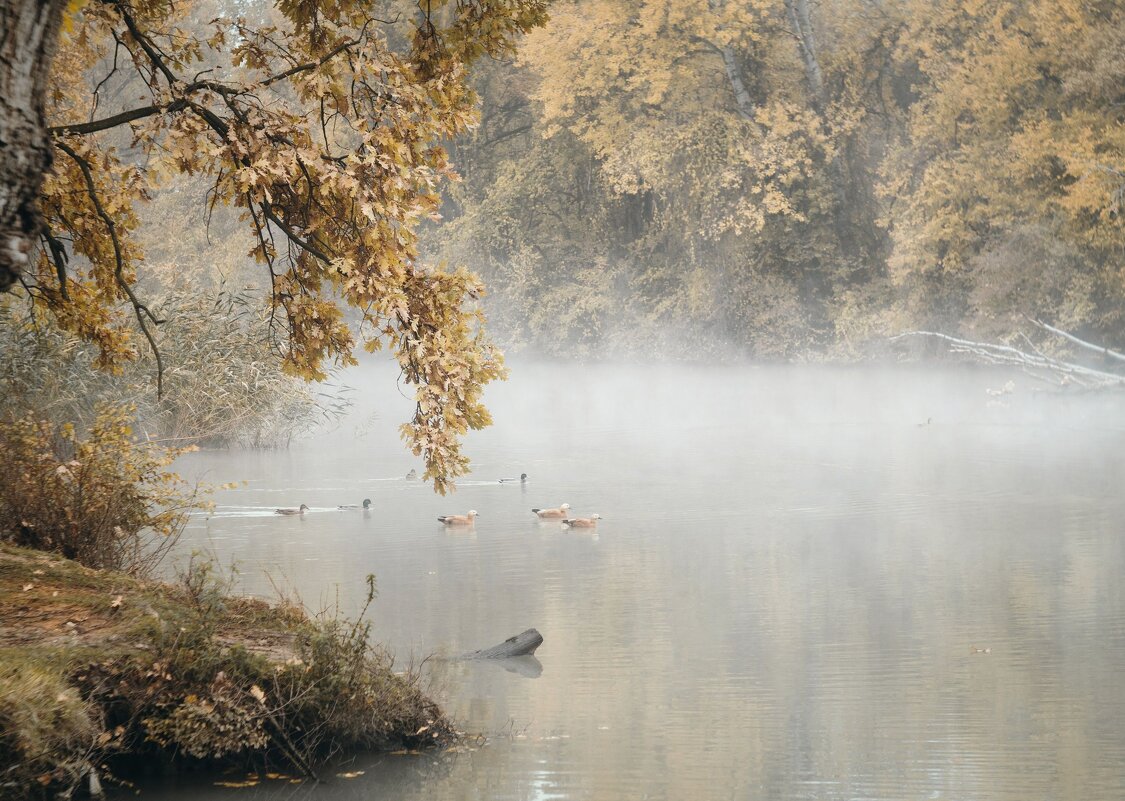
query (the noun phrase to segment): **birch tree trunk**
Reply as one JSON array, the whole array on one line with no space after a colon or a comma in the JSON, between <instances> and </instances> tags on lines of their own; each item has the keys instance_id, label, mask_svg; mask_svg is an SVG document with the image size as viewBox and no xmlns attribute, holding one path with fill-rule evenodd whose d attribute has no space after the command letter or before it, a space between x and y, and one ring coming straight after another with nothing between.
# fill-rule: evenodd
<instances>
[{"instance_id":1,"label":"birch tree trunk","mask_svg":"<svg viewBox=\"0 0 1125 801\"><path fill-rule=\"evenodd\" d=\"M718 48L730 86L734 95L738 112L747 121L753 121L754 104L741 76L741 72L734 49L731 45L727 44Z\"/></svg>"},{"instance_id":2,"label":"birch tree trunk","mask_svg":"<svg viewBox=\"0 0 1125 801\"><path fill-rule=\"evenodd\" d=\"M874 195L869 177L854 156L855 144L854 135L849 135L838 142L839 150L829 166L829 175L837 206L836 230L844 254L861 258L869 266L883 263L883 238L876 223L876 211L872 202ZM813 109L823 116L828 112L830 100L820 62L820 53L809 0L785 0L785 6L793 34L796 40Z\"/></svg>"},{"instance_id":3,"label":"birch tree trunk","mask_svg":"<svg viewBox=\"0 0 1125 801\"><path fill-rule=\"evenodd\" d=\"M41 226L38 203L43 177L51 163L51 147L46 128L44 99L46 94L48 73L55 49L66 0L0 0L0 292L8 290L19 278L28 265Z\"/></svg>"},{"instance_id":4,"label":"birch tree trunk","mask_svg":"<svg viewBox=\"0 0 1125 801\"><path fill-rule=\"evenodd\" d=\"M751 125L753 132L757 135L761 136L761 130L756 121L754 115L755 109L753 100L743 80L737 54L734 47L728 42L717 41L709 39L703 39L708 45L716 50L722 59L724 70L735 101L735 106L738 114ZM726 0L708 0L708 7L714 13L720 13L726 5ZM722 33L721 26L717 32Z\"/></svg>"},{"instance_id":5,"label":"birch tree trunk","mask_svg":"<svg viewBox=\"0 0 1125 801\"><path fill-rule=\"evenodd\" d=\"M823 73L820 67L808 0L786 0L786 5L804 64L806 80L818 110L823 111L825 104Z\"/></svg>"}]
</instances>

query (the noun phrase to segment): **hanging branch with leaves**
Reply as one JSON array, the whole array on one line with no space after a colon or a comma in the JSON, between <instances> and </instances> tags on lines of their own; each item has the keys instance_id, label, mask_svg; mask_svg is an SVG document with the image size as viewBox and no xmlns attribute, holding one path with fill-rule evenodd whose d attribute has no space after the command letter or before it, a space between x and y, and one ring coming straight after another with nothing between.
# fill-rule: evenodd
<instances>
[{"instance_id":1,"label":"hanging branch with leaves","mask_svg":"<svg viewBox=\"0 0 1125 801\"><path fill-rule=\"evenodd\" d=\"M468 66L478 57L510 54L518 35L545 20L545 0L424 0L391 20L376 17L367 3L278 0L274 25L255 25L241 19L216 19L205 33L182 17L182 5L159 0L95 0L70 6L47 106L57 158L43 189L40 259L21 279L34 305L98 346L101 365L112 369L135 356L134 331L140 332L156 355L160 383L158 321L137 291L137 268L144 258L131 235L138 225L134 207L147 199L160 173L203 175L210 183L209 202L240 208L256 242L251 254L268 271L272 340L290 374L321 381L331 364L354 365L357 344L371 351L388 345L417 394L415 414L402 433L440 492L468 469L458 441L466 431L491 422L480 400L484 384L505 374L501 356L482 334L481 281L469 271L419 263L417 229L424 220L437 218L442 183L456 178L443 143L475 126L477 98L468 83ZM139 104L102 113L109 76L146 94ZM357 332L344 321L344 304L362 310L363 324ZM109 68L90 94L92 66ZM231 49L227 66L217 55Z\"/></svg>"}]
</instances>

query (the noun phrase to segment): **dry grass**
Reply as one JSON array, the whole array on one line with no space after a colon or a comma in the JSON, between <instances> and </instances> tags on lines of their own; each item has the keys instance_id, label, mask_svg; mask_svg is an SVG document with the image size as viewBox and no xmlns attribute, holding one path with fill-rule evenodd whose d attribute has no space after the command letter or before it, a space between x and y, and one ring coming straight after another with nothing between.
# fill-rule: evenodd
<instances>
[{"instance_id":1,"label":"dry grass","mask_svg":"<svg viewBox=\"0 0 1125 801\"><path fill-rule=\"evenodd\" d=\"M21 785L29 782L44 788L50 785L72 786L80 780L88 762L87 758L100 730L96 713L79 695L57 668L39 663L35 659L6 652L0 659L0 767L0 798L18 796Z\"/></svg>"},{"instance_id":2,"label":"dry grass","mask_svg":"<svg viewBox=\"0 0 1125 801\"><path fill-rule=\"evenodd\" d=\"M195 491L167 468L181 451L133 441L130 409L103 407L84 438L70 425L59 425L33 417L10 421L0 419L0 451L6 472L0 486L0 540L60 554L92 567L102 567L142 574L156 565L176 538L192 508L200 506Z\"/></svg>"},{"instance_id":3,"label":"dry grass","mask_svg":"<svg viewBox=\"0 0 1125 801\"><path fill-rule=\"evenodd\" d=\"M0 391L10 415L22 416L33 412L37 417L74 423L80 430L92 424L98 406L135 407L140 431L153 440L221 446L279 447L323 424L332 424L350 405L343 388L330 390L282 373L280 354L271 346L269 319L259 304L245 294L216 290L204 293L194 288L168 291L154 308L167 321L157 332L164 363L164 396L158 399L151 353L142 348L137 361L125 366L120 376L96 367L97 349L56 327L27 318L25 307L15 297L0 298Z\"/></svg>"}]
</instances>

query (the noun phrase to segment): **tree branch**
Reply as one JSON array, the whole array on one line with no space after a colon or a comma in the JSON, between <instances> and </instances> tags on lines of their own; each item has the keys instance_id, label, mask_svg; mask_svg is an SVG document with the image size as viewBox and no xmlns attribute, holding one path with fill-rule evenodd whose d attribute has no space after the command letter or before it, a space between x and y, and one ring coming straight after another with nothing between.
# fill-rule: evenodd
<instances>
[{"instance_id":1,"label":"tree branch","mask_svg":"<svg viewBox=\"0 0 1125 801\"><path fill-rule=\"evenodd\" d=\"M1038 319L1030 319L1034 325L1063 338L1081 347L1098 353L1106 357L1115 359L1121 361L1125 361L1125 355L1112 350L1107 347L1100 346L1084 341L1069 333L1060 329L1054 327Z\"/></svg>"},{"instance_id":2,"label":"tree branch","mask_svg":"<svg viewBox=\"0 0 1125 801\"><path fill-rule=\"evenodd\" d=\"M163 113L171 113L187 108L189 104L188 100L181 98L168 103L141 107L122 112L112 116L89 122L55 126L48 129L49 133L55 135L86 135L106 130L137 120Z\"/></svg>"},{"instance_id":3,"label":"tree branch","mask_svg":"<svg viewBox=\"0 0 1125 801\"><path fill-rule=\"evenodd\" d=\"M283 80L296 74L317 68L341 53L361 43L363 33L361 30L361 37L354 40L346 41L327 53L318 60L299 64L289 69L271 76L261 81L261 87L267 87L278 81Z\"/></svg>"},{"instance_id":4,"label":"tree branch","mask_svg":"<svg viewBox=\"0 0 1125 801\"><path fill-rule=\"evenodd\" d=\"M1063 384L1072 382L1089 387L1125 387L1125 376L1092 369L1044 356L1025 352L1010 346L971 341L936 332L926 331L911 331L888 338L893 342L909 337L925 336L947 342L953 352L968 354L986 363L1018 367L1036 378L1044 379L1043 374L1061 375Z\"/></svg>"},{"instance_id":5,"label":"tree branch","mask_svg":"<svg viewBox=\"0 0 1125 801\"><path fill-rule=\"evenodd\" d=\"M525 133L533 128L533 124L527 124L504 132L493 137L479 144L483 147L488 147L499 143L509 138Z\"/></svg>"},{"instance_id":6,"label":"tree branch","mask_svg":"<svg viewBox=\"0 0 1125 801\"><path fill-rule=\"evenodd\" d=\"M41 233L51 255L51 259L55 267L60 289L60 294L64 300L70 300L67 288L67 277L66 270L68 259L64 245L53 234L48 226L44 223Z\"/></svg>"},{"instance_id":7,"label":"tree branch","mask_svg":"<svg viewBox=\"0 0 1125 801\"><path fill-rule=\"evenodd\" d=\"M113 247L115 259L115 282L128 298L133 308L139 327L147 340L154 355L157 367L157 398L163 398L163 364L161 354L153 336L145 321L145 315L155 324L161 323L145 305L140 302L124 277L124 261L120 243L112 217L107 213L97 193L96 184L89 163L63 141L59 140L54 144L74 160L83 174L88 193L97 213L107 228Z\"/></svg>"},{"instance_id":8,"label":"tree branch","mask_svg":"<svg viewBox=\"0 0 1125 801\"><path fill-rule=\"evenodd\" d=\"M311 244L297 236L288 225L277 216L269 203L260 201L259 205L267 219L281 230L289 240L325 264L331 264L331 258Z\"/></svg>"},{"instance_id":9,"label":"tree branch","mask_svg":"<svg viewBox=\"0 0 1125 801\"><path fill-rule=\"evenodd\" d=\"M149 58L154 68L163 74L170 87L179 82L179 78L166 65L158 50L141 30L124 3L119 0L100 0L105 4L114 7L126 26L133 39L142 49Z\"/></svg>"},{"instance_id":10,"label":"tree branch","mask_svg":"<svg viewBox=\"0 0 1125 801\"><path fill-rule=\"evenodd\" d=\"M815 103L820 108L824 103L824 85L823 76L816 52L816 45L811 20L811 16L807 0L784 0L791 21L805 68L806 78Z\"/></svg>"}]
</instances>

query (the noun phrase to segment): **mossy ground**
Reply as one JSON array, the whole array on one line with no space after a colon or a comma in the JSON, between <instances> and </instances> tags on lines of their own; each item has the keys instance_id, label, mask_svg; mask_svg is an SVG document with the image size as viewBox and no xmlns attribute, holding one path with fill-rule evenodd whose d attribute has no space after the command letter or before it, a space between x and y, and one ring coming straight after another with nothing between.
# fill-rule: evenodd
<instances>
[{"instance_id":1,"label":"mossy ground","mask_svg":"<svg viewBox=\"0 0 1125 801\"><path fill-rule=\"evenodd\" d=\"M146 582L118 573L90 569L50 554L0 544L0 799L48 797L77 788L92 767L104 775L122 774L137 757L178 765L204 762L234 764L263 771L275 767L309 775L320 761L349 748L400 748L447 742L456 735L441 711L419 690L415 677L394 672L390 658L369 646L367 625L334 618L312 618L296 607L231 596L207 564L197 565L177 584Z\"/></svg>"}]
</instances>

